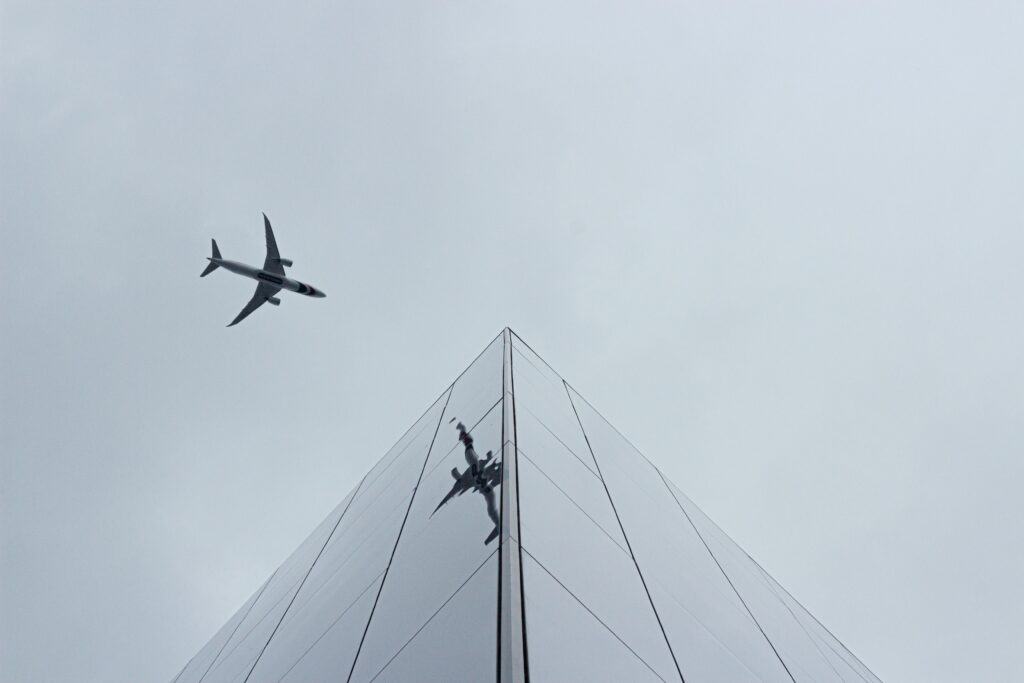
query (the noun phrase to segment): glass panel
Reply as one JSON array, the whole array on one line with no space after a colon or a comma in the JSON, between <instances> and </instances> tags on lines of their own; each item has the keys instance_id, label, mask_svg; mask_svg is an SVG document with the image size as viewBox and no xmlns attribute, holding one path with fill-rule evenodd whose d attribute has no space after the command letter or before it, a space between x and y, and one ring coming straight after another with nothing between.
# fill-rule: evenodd
<instances>
[{"instance_id":1,"label":"glass panel","mask_svg":"<svg viewBox=\"0 0 1024 683\"><path fill-rule=\"evenodd\" d=\"M325 673L339 664L339 652L347 652L349 657L344 673L348 672L376 595L375 590L367 601L363 597L369 585L378 585L389 560L414 486L424 463L439 423L446 396L442 397L398 443L384 474L368 485L365 479L352 504L311 572L253 672L253 680L279 680L315 642L325 641L330 644L329 652L323 645L307 655L301 671L311 670L319 659L324 658ZM347 620L338 626L338 616L362 599L367 605L357 629Z\"/></svg>"},{"instance_id":2,"label":"glass panel","mask_svg":"<svg viewBox=\"0 0 1024 683\"><path fill-rule=\"evenodd\" d=\"M353 680L366 680L374 676L498 546L497 529L500 489L502 366L502 346L500 338L456 381L420 485L417 490L355 666ZM489 633L486 638L497 640L497 568L485 579L491 583ZM457 651L465 645L452 641L444 650ZM493 660L487 664L490 673L495 665Z\"/></svg>"},{"instance_id":3,"label":"glass panel","mask_svg":"<svg viewBox=\"0 0 1024 683\"><path fill-rule=\"evenodd\" d=\"M824 642L796 616L796 603L787 604L783 599L784 592L763 570L676 487L670 484L672 493L690 517L725 572L743 597L751 612L797 681L848 680L875 680L870 673L866 676L852 668L850 663ZM843 647L835 641L840 651L849 656Z\"/></svg>"},{"instance_id":4,"label":"glass panel","mask_svg":"<svg viewBox=\"0 0 1024 683\"><path fill-rule=\"evenodd\" d=\"M346 583L354 583L360 589L386 566L411 495L439 426L442 411L447 398L447 391L421 418L392 451L395 452L384 475L371 482L369 475L359 488L357 498L341 522L297 599L293 611L299 611L318 595L325 583L340 580Z\"/></svg>"},{"instance_id":5,"label":"glass panel","mask_svg":"<svg viewBox=\"0 0 1024 683\"><path fill-rule=\"evenodd\" d=\"M513 370L516 410L516 440L519 453L519 497L524 549L537 558L609 628L666 680L678 680L678 674L600 478L561 378L518 339L514 339ZM530 612L525 615L529 632Z\"/></svg>"},{"instance_id":6,"label":"glass panel","mask_svg":"<svg viewBox=\"0 0 1024 683\"><path fill-rule=\"evenodd\" d=\"M344 602L345 597L359 591L385 569L396 540L408 500L407 496L393 505L383 505L383 499L378 499L378 504L366 514L356 520L333 539L310 575L282 624L282 628L291 627L291 622L308 610L318 611L324 609L319 603L338 593L339 589L344 588L338 597Z\"/></svg>"},{"instance_id":7,"label":"glass panel","mask_svg":"<svg viewBox=\"0 0 1024 683\"><path fill-rule=\"evenodd\" d=\"M244 680L293 597L300 583L307 573L353 496L354 492L349 494L281 566L270 579L262 593L202 680L208 682Z\"/></svg>"},{"instance_id":8,"label":"glass panel","mask_svg":"<svg viewBox=\"0 0 1024 683\"><path fill-rule=\"evenodd\" d=\"M759 569L766 580L774 588L776 593L790 609L812 637L824 646L823 651L833 661L836 668L843 674L844 670L835 658L839 659L856 672L858 679L880 683L880 679L872 672L822 624L799 603L779 584L758 565Z\"/></svg>"},{"instance_id":9,"label":"glass panel","mask_svg":"<svg viewBox=\"0 0 1024 683\"><path fill-rule=\"evenodd\" d=\"M499 402L490 407L489 411L464 433L459 428L460 423L443 425L437 439L438 450L447 449L446 455L440 459L425 473L403 537L408 533L410 539L418 536L428 526L436 522L448 528L469 521L474 528L482 524L486 529L480 540L486 539L498 522L495 518L500 497L500 443L502 431L502 408Z\"/></svg>"},{"instance_id":10,"label":"glass panel","mask_svg":"<svg viewBox=\"0 0 1024 683\"><path fill-rule=\"evenodd\" d=\"M469 429L482 418L502 396L503 382L503 338L499 335L462 374L455 382L452 391L451 398L446 407L442 430L451 425L451 434L455 434L454 425L461 421ZM458 446L457 438L446 441L447 447L433 450L428 468L436 465L436 460L444 457Z\"/></svg>"},{"instance_id":11,"label":"glass panel","mask_svg":"<svg viewBox=\"0 0 1024 683\"><path fill-rule=\"evenodd\" d=\"M560 378L514 336L512 362L515 397L517 442L529 452L533 442L543 439L560 442L566 452L572 455L583 465L596 474L596 469L572 408L565 386Z\"/></svg>"},{"instance_id":12,"label":"glass panel","mask_svg":"<svg viewBox=\"0 0 1024 683\"><path fill-rule=\"evenodd\" d=\"M281 673L269 674L270 668L265 669L261 666L258 678L254 676L252 680L282 681L288 683L319 683L326 680L343 681L348 674L354 656L380 585L380 578L376 578L358 597L354 602L337 613L328 627L317 639L309 643L297 643L288 650L294 654L295 661Z\"/></svg>"},{"instance_id":13,"label":"glass panel","mask_svg":"<svg viewBox=\"0 0 1024 683\"><path fill-rule=\"evenodd\" d=\"M523 571L528 659L530 679L536 683L560 683L564 681L653 681L664 680L592 613L563 587L523 549Z\"/></svg>"},{"instance_id":14,"label":"glass panel","mask_svg":"<svg viewBox=\"0 0 1024 683\"><path fill-rule=\"evenodd\" d=\"M180 683L199 681L218 657L227 643L231 638L267 585L266 581L262 587L253 594L222 628L215 635L188 663L175 679L173 683Z\"/></svg>"},{"instance_id":15,"label":"glass panel","mask_svg":"<svg viewBox=\"0 0 1024 683\"><path fill-rule=\"evenodd\" d=\"M502 338L500 334L460 377L458 395L447 390L364 477L356 496L348 496L267 582L263 592L245 605L177 676L177 681L197 681L209 667L205 680L243 680L255 662L254 677L275 679L290 670L289 677L304 676L303 671L313 671L322 658L331 667L338 665L340 652L347 652L351 619L364 621L356 629L361 639L367 616L355 617L367 601L367 590L375 601L380 579L390 557L410 499L427 458L430 444L450 395L452 408L475 422L487 409L475 410L484 394L490 395L490 404L501 398ZM353 504L339 524L338 519L351 500ZM449 449L434 452L440 462ZM309 569L320 552L320 559Z\"/></svg>"},{"instance_id":16,"label":"glass panel","mask_svg":"<svg viewBox=\"0 0 1024 683\"><path fill-rule=\"evenodd\" d=\"M564 494L527 458L520 458L518 471L523 549L545 567L602 622L665 680L678 680L678 674L638 573L619 532L609 533L597 524ZM528 609L525 617L529 628L531 616ZM528 630L528 651L533 649ZM610 507L606 496L603 504Z\"/></svg>"},{"instance_id":17,"label":"glass panel","mask_svg":"<svg viewBox=\"0 0 1024 683\"><path fill-rule=\"evenodd\" d=\"M789 681L790 677L769 643L676 503L657 470L577 394L571 393L596 461L608 487L632 550L643 573L680 667L686 680L719 679L740 680L751 677L772 681Z\"/></svg>"},{"instance_id":18,"label":"glass panel","mask_svg":"<svg viewBox=\"0 0 1024 683\"><path fill-rule=\"evenodd\" d=\"M646 576L652 598L657 606L662 623L669 637L687 683L700 683L706 681L727 681L731 682L772 680L790 682L784 671L779 665L769 676L754 672L731 652L735 638L746 638L749 634L714 634L693 616L671 591L655 577Z\"/></svg>"},{"instance_id":19,"label":"glass panel","mask_svg":"<svg viewBox=\"0 0 1024 683\"><path fill-rule=\"evenodd\" d=\"M291 586L262 618L254 624L244 637L228 646L217 661L202 680L206 683L233 683L245 680L272 633L298 586L298 581Z\"/></svg>"},{"instance_id":20,"label":"glass panel","mask_svg":"<svg viewBox=\"0 0 1024 683\"><path fill-rule=\"evenodd\" d=\"M496 549L468 578L458 591L441 605L383 667L380 671L370 678L353 677L353 683L369 680L378 682L441 681L448 683L477 683L495 680L497 675L496 578L498 571L498 556Z\"/></svg>"},{"instance_id":21,"label":"glass panel","mask_svg":"<svg viewBox=\"0 0 1024 683\"><path fill-rule=\"evenodd\" d=\"M818 650L829 662L831 666L843 680L877 681L878 679L868 670L833 636L769 575L758 565L756 566L762 577L800 625L802 630L813 640Z\"/></svg>"},{"instance_id":22,"label":"glass panel","mask_svg":"<svg viewBox=\"0 0 1024 683\"><path fill-rule=\"evenodd\" d=\"M598 476L582 464L557 440L547 432L539 430L524 437L521 427L525 422L521 419L517 419L517 443L520 468L525 460L538 469L545 478L585 512L587 516L613 538L625 552L626 546L603 484ZM544 510L536 511L530 506L522 504L524 492L520 491L520 518L535 514L545 515ZM538 424L534 418L527 416L525 423Z\"/></svg>"},{"instance_id":23,"label":"glass panel","mask_svg":"<svg viewBox=\"0 0 1024 683\"><path fill-rule=\"evenodd\" d=\"M421 417L388 452L386 456L368 473L359 487L359 494L342 525L342 530L355 524L368 514L380 515L383 508L406 505L422 470L427 452L438 429L442 410L448 400L449 388Z\"/></svg>"}]
</instances>

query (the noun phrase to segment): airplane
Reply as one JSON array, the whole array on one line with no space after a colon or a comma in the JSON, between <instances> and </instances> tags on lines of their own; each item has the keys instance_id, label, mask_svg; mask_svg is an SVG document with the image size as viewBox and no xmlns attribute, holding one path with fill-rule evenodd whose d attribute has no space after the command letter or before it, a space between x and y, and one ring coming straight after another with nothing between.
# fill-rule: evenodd
<instances>
[{"instance_id":1,"label":"airplane","mask_svg":"<svg viewBox=\"0 0 1024 683\"><path fill-rule=\"evenodd\" d=\"M485 458L481 460L476 453L472 440L461 420L456 427L459 432L459 439L465 446L465 456L468 466L464 472L452 467L451 476L456 480L450 490L434 510L434 514L452 498L471 490L481 493L486 502L488 515L495 524L494 528L484 541L486 545L496 538L499 532L499 521L494 492L501 482L501 462L494 459L493 452L488 451Z\"/></svg>"},{"instance_id":2,"label":"airplane","mask_svg":"<svg viewBox=\"0 0 1024 683\"><path fill-rule=\"evenodd\" d=\"M283 289L316 298L325 298L325 293L309 285L285 276L285 266L292 267L293 261L281 258L270 222L264 213L266 245L266 257L262 270L239 262L223 259L217 245L216 240L212 239L212 256L208 258L209 264L199 277L204 277L220 267L240 275L260 281L253 296L243 309L227 327L234 326L266 302L276 306L280 304L280 300L273 296Z\"/></svg>"}]
</instances>

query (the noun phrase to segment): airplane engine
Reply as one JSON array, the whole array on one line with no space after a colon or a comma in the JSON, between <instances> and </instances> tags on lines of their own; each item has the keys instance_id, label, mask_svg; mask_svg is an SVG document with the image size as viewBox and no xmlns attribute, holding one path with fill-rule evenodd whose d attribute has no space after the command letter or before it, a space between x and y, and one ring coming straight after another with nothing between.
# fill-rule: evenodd
<instances>
[{"instance_id":1,"label":"airplane engine","mask_svg":"<svg viewBox=\"0 0 1024 683\"><path fill-rule=\"evenodd\" d=\"M280 303L280 299L279 299L275 297L267 297L267 302L268 302L273 305L278 306Z\"/></svg>"},{"instance_id":2,"label":"airplane engine","mask_svg":"<svg viewBox=\"0 0 1024 683\"><path fill-rule=\"evenodd\" d=\"M279 258L275 260L282 265L286 267L292 267L293 265L293 261L289 259Z\"/></svg>"}]
</instances>

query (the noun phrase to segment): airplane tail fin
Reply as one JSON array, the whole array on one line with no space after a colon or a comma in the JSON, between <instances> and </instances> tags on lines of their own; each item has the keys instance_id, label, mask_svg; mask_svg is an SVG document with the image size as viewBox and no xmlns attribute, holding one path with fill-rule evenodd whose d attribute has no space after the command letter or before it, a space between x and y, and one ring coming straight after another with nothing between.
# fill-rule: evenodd
<instances>
[{"instance_id":1,"label":"airplane tail fin","mask_svg":"<svg viewBox=\"0 0 1024 683\"><path fill-rule=\"evenodd\" d=\"M217 269L219 265L211 260L211 261L201 274L200 277L204 277ZM212 259L218 259L222 258L215 240L211 239L212 247Z\"/></svg>"}]
</instances>

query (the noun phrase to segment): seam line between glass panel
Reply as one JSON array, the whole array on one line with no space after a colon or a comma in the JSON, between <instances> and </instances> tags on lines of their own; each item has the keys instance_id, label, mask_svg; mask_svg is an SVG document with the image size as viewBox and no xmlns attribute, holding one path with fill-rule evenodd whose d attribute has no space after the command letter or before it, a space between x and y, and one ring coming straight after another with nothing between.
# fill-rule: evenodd
<instances>
[{"instance_id":1,"label":"seam line between glass panel","mask_svg":"<svg viewBox=\"0 0 1024 683\"><path fill-rule=\"evenodd\" d=\"M373 586L383 574L383 570L377 573L368 585L345 607L331 623L306 649L291 665L278 680L278 683L288 677L290 673L313 649L337 624L358 602Z\"/></svg>"},{"instance_id":2,"label":"seam line between glass panel","mask_svg":"<svg viewBox=\"0 0 1024 683\"><path fill-rule=\"evenodd\" d=\"M833 634L830 629L826 626L782 585L778 583L778 587L820 627L875 680L881 683L881 679L842 641ZM514 330L511 330L512 334L528 349L556 376L568 387L572 388L561 374L555 369ZM635 452L664 478L657 466L620 431L609 421L605 419L606 423L624 440L633 448ZM753 558L724 530L709 518L709 521L765 574L774 582L773 577ZM598 415L604 419L602 414L580 394L581 399ZM829 646L834 652L836 650Z\"/></svg>"},{"instance_id":3,"label":"seam line between glass panel","mask_svg":"<svg viewBox=\"0 0 1024 683\"><path fill-rule=\"evenodd\" d=\"M410 499L407 509L397 536L383 577L362 635L348 675L346 681L350 681L351 679L375 611L384 587L402 535L425 469L442 422L455 385L454 382L449 389L443 406L440 412L434 434L425 455L423 465Z\"/></svg>"},{"instance_id":4,"label":"seam line between glass panel","mask_svg":"<svg viewBox=\"0 0 1024 683\"><path fill-rule=\"evenodd\" d=\"M257 604L265 589L273 580L280 568L280 566L274 570L271 576L264 582L255 598L249 606L244 615L235 626L231 633L221 646L217 653L198 680L198 683L202 682L219 659L225 648L234 636L253 608ZM176 676L175 681L178 681Z\"/></svg>"},{"instance_id":5,"label":"seam line between glass panel","mask_svg":"<svg viewBox=\"0 0 1024 683\"><path fill-rule=\"evenodd\" d=\"M665 680L634 650L607 624L594 612L553 573L538 559L530 553L528 549L524 549L524 552L570 596L589 614L604 628L610 633L631 653L642 663L660 680Z\"/></svg>"},{"instance_id":6,"label":"seam line between glass panel","mask_svg":"<svg viewBox=\"0 0 1024 683\"><path fill-rule=\"evenodd\" d=\"M526 460L531 463L538 472L549 482L573 505L585 516L611 541L625 554L629 552L619 544L600 523L599 523L545 472L529 455L524 452L523 455Z\"/></svg>"},{"instance_id":7,"label":"seam line between glass panel","mask_svg":"<svg viewBox=\"0 0 1024 683\"><path fill-rule=\"evenodd\" d=\"M784 587L753 558L747 554L745 550L733 541L733 542L754 564L768 579L769 585L778 594L777 590L772 586L773 582L784 593L798 606L820 627L834 640L862 667L876 680L880 682L881 680L874 672L862 662L858 656L854 653L827 628L824 624L819 621L815 615L811 612ZM829 645L829 648L843 659L842 655ZM718 527L720 531L722 529ZM780 600L782 599L780 595Z\"/></svg>"},{"instance_id":8,"label":"seam line between glass panel","mask_svg":"<svg viewBox=\"0 0 1024 683\"><path fill-rule=\"evenodd\" d=\"M720 562L687 512L666 482L664 477L659 468L654 468L664 485L689 523L726 580L771 648L793 683L795 683L795 679L776 647L766 633L744 598Z\"/></svg>"},{"instance_id":9,"label":"seam line between glass panel","mask_svg":"<svg viewBox=\"0 0 1024 683\"><path fill-rule=\"evenodd\" d=\"M339 516L316 556L310 565L278 621L263 647L260 651L248 672L243 683L247 683L252 674L294 602L312 571L348 510L356 498L366 476L364 475L345 508Z\"/></svg>"},{"instance_id":10,"label":"seam line between glass panel","mask_svg":"<svg viewBox=\"0 0 1024 683\"><path fill-rule=\"evenodd\" d=\"M526 408L527 412L531 414L537 422L543 428L566 449L567 452L583 465L592 476L597 477L592 468L589 467L582 458L573 451L558 435L554 433L548 425L530 409Z\"/></svg>"},{"instance_id":11,"label":"seam line between glass panel","mask_svg":"<svg viewBox=\"0 0 1024 683\"><path fill-rule=\"evenodd\" d=\"M382 462L391 452L415 427L430 411L437 403L443 397L453 388L455 384L469 369L491 346L497 338L497 335L488 342L484 348L459 375L455 378L417 419L413 423L376 463L374 463L364 477L370 474L376 466ZM383 471L369 483L373 483L383 473ZM392 463L389 463L385 468L389 468ZM401 450L395 457L400 456Z\"/></svg>"},{"instance_id":12,"label":"seam line between glass panel","mask_svg":"<svg viewBox=\"0 0 1024 683\"><path fill-rule=\"evenodd\" d=\"M374 675L367 683L371 683L376 679L423 630L458 594L486 564L498 551L497 547L473 571L463 582L435 611Z\"/></svg>"},{"instance_id":13,"label":"seam line between glass panel","mask_svg":"<svg viewBox=\"0 0 1024 683\"><path fill-rule=\"evenodd\" d=\"M446 459L460 447L458 443L447 452L439 454L439 456L429 469L425 471L424 478L429 478ZM472 435L474 431L484 420L488 418L493 410L497 407L502 404L502 399L498 399L488 409L466 432Z\"/></svg>"},{"instance_id":14,"label":"seam line between glass panel","mask_svg":"<svg viewBox=\"0 0 1024 683\"><path fill-rule=\"evenodd\" d=\"M702 513L711 525L716 529L740 552L764 575L771 590L776 597L790 613L801 628L812 642L812 643L833 670L838 676L842 677L821 650L816 644L814 638L802 625L799 618L787 606L775 587L776 586L792 600L806 614L834 640L838 643L842 650L848 654L877 681L881 682L881 680L841 641L823 624L783 586L776 581L772 575L765 570L758 562L723 529L713 520L709 517L701 510ZM636 452L644 458L658 474L667 487L681 509L682 508L681 504L669 485L667 477L662 473L660 469L644 456L642 452L631 443L630 444ZM861 680L865 680L862 676L843 654L837 651L829 643L825 642L825 645L851 668L858 676ZM688 514L684 510L684 514L693 526L696 532L696 527ZM709 552L715 560L717 565L718 560L708 547ZM738 591L733 587L741 601L746 605ZM691 502L699 511L701 507L691 500ZM697 533L703 543L704 539L698 530ZM769 644L775 649L770 639L769 640ZM790 673L790 677L793 678L787 666L787 673ZM626 438L619 432L620 436L624 439ZM749 606L746 611L750 612ZM786 666L784 661L782 666ZM725 574L724 569L721 571ZM727 580L730 578L726 575ZM758 623L759 629L761 625ZM753 617L752 612L750 617ZM779 658L782 661L781 655ZM755 617L755 624L757 621ZM772 585L774 582L775 586ZM730 584L732 583L730 579Z\"/></svg>"},{"instance_id":15,"label":"seam line between glass panel","mask_svg":"<svg viewBox=\"0 0 1024 683\"><path fill-rule=\"evenodd\" d=\"M550 369L553 374L554 374L564 383L565 381L561 374L556 370L538 353L519 335L514 330L510 330L513 335L528 349Z\"/></svg>"},{"instance_id":16,"label":"seam line between glass panel","mask_svg":"<svg viewBox=\"0 0 1024 683\"><path fill-rule=\"evenodd\" d=\"M232 643L230 643L231 647L224 650L220 660L211 668L210 672L217 670L227 658L234 654L246 641L251 634L266 620L272 621L273 610L289 598L293 589L296 588L301 580L301 578L287 585L287 590L283 592L279 598L273 602L264 614L253 623L249 625L248 629Z\"/></svg>"},{"instance_id":17,"label":"seam line between glass panel","mask_svg":"<svg viewBox=\"0 0 1024 683\"><path fill-rule=\"evenodd\" d=\"M809 633L807 629L793 611L786 603L771 584L771 581L765 581L772 593L789 614L814 647L821 657L841 681L846 680L839 672L831 661L820 648L815 638ZM854 674L861 678L859 674L854 670ZM767 574L762 571L767 578Z\"/></svg>"},{"instance_id":18,"label":"seam line between glass panel","mask_svg":"<svg viewBox=\"0 0 1024 683\"><path fill-rule=\"evenodd\" d=\"M613 424L608 420L583 396L577 392L577 395L597 414L615 431L652 467L656 469L658 468ZM512 331L516 338L553 372L565 386L572 388L561 374L556 370L538 353L514 331Z\"/></svg>"},{"instance_id":19,"label":"seam line between glass panel","mask_svg":"<svg viewBox=\"0 0 1024 683\"><path fill-rule=\"evenodd\" d=\"M785 601L778 593L773 583L784 593L798 606L820 627L839 644L842 649L847 653L877 681L881 682L881 680L841 641L826 627L804 606L784 587L775 580L758 562L723 529L701 510L702 513L711 525L716 529L740 552L763 574L767 581L769 587L779 601L790 613L798 624L815 646L818 651L837 675L842 677L824 654L816 645L814 639L801 624L800 620L785 603ZM678 500L674 492L668 484L668 480L658 467L656 466L644 457L644 458L659 475L662 480L669 489L674 498L682 510L682 507ZM863 676L861 675L841 653L836 651L835 648L826 642L828 648L850 666L858 676L860 678L864 680ZM709 548L709 552L717 563L717 559ZM700 506L692 501L694 507L700 510ZM688 514L685 513L692 526L693 523ZM633 446L637 453L643 456L641 452ZM737 595L743 602L743 599L737 590ZM698 532L698 536L704 541L703 536ZM769 643L771 643L774 650L774 646L769 639ZM730 577L726 576L727 580ZM788 667L787 668L787 672L789 672ZM696 531L695 524L694 527ZM723 569L723 574L725 573ZM750 611L748 607L748 612ZM751 615L753 617L752 612Z\"/></svg>"},{"instance_id":20,"label":"seam line between glass panel","mask_svg":"<svg viewBox=\"0 0 1024 683\"><path fill-rule=\"evenodd\" d=\"M575 406L568 384L563 380L563 384L585 440L593 458L610 503L619 525L633 561L655 617L671 656L676 669L681 681L685 683L685 679L682 673L670 642L652 598L645 579L637 561L621 520L594 452Z\"/></svg>"}]
</instances>

